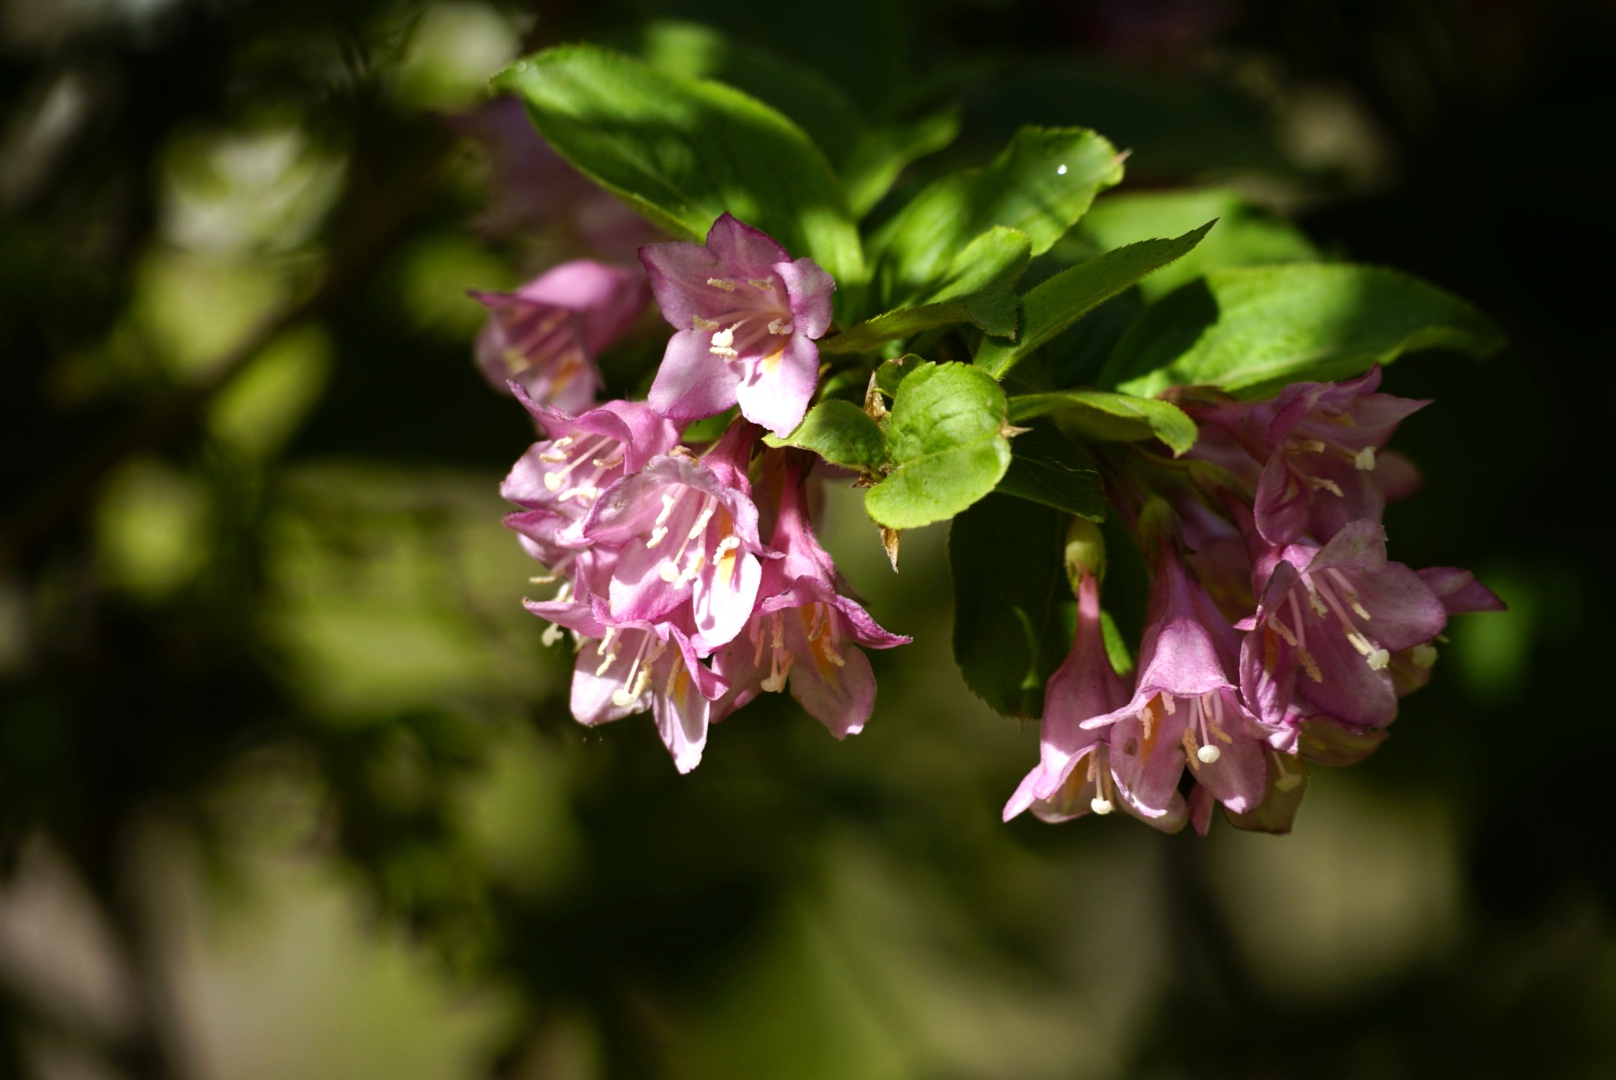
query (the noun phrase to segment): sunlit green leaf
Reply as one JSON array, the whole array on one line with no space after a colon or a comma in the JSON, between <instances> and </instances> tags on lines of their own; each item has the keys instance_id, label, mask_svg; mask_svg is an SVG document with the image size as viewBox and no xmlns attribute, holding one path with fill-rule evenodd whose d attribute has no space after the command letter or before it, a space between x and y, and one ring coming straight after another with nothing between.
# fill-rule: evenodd
<instances>
[{"instance_id":1,"label":"sunlit green leaf","mask_svg":"<svg viewBox=\"0 0 1616 1080\"><path fill-rule=\"evenodd\" d=\"M1352 265L1299 263L1280 266L1220 269L1179 289L1146 311L1117 346L1098 382L1136 394L1150 395L1174 385L1206 384L1253 399L1293 381L1347 379L1411 351L1441 347L1483 357L1502 347L1502 335L1494 323L1463 300L1416 278L1388 269Z\"/></svg>"},{"instance_id":2,"label":"sunlit green leaf","mask_svg":"<svg viewBox=\"0 0 1616 1080\"><path fill-rule=\"evenodd\" d=\"M871 352L885 342L944 325L969 322L991 335L1012 335L1016 329L1018 301L1013 289L1030 260L1030 242L1025 234L1012 228L996 227L973 239L956 257L942 285L919 305L899 308L859 324L820 343L821 351L834 353Z\"/></svg>"},{"instance_id":3,"label":"sunlit green leaf","mask_svg":"<svg viewBox=\"0 0 1616 1080\"><path fill-rule=\"evenodd\" d=\"M1102 252L1157 236L1180 234L1214 218L1217 222L1195 249L1140 281L1140 290L1152 302L1207 270L1224 267L1318 260L1319 252L1295 225L1258 210L1236 192L1222 187L1114 194L1099 198L1079 226L1082 236Z\"/></svg>"},{"instance_id":4,"label":"sunlit green leaf","mask_svg":"<svg viewBox=\"0 0 1616 1080\"><path fill-rule=\"evenodd\" d=\"M520 95L540 133L574 165L668 232L687 239L703 239L713 220L726 211L772 235L794 253L810 255L843 284L858 282L865 275L859 241L843 191L827 160L798 126L774 109L731 87L658 70L636 59L593 46L569 45L544 51L513 65L494 80L497 87Z\"/></svg>"},{"instance_id":5,"label":"sunlit green leaf","mask_svg":"<svg viewBox=\"0 0 1616 1080\"><path fill-rule=\"evenodd\" d=\"M908 376L899 387L887 425L889 474L866 494L866 509L876 523L895 529L913 528L954 516L992 490L1006 472L1012 453L1005 433L1006 402L1001 388L981 370L962 364L924 365Z\"/></svg>"},{"instance_id":6,"label":"sunlit green leaf","mask_svg":"<svg viewBox=\"0 0 1616 1080\"><path fill-rule=\"evenodd\" d=\"M877 424L857 406L847 401L833 399L821 402L808 412L801 424L786 437L765 436L764 441L773 447L794 446L812 451L830 463L872 472L879 469L886 459L886 440Z\"/></svg>"},{"instance_id":7,"label":"sunlit green leaf","mask_svg":"<svg viewBox=\"0 0 1616 1080\"><path fill-rule=\"evenodd\" d=\"M1197 429L1193 420L1171 403L1155 399L1088 389L1075 389L1019 396L1010 400L1010 419L1016 423L1042 416L1055 416L1062 426L1099 441L1134 441L1156 438L1167 444L1177 455L1187 451L1196 441Z\"/></svg>"},{"instance_id":8,"label":"sunlit green leaf","mask_svg":"<svg viewBox=\"0 0 1616 1080\"><path fill-rule=\"evenodd\" d=\"M1121 180L1122 168L1117 153L1108 141L1088 129L1021 129L1001 155L984 169L958 172L942 178L921 191L870 240L879 296L898 305L935 289L966 243L996 225L1018 229L1028 235L1033 256L1044 252L1087 211L1096 193Z\"/></svg>"},{"instance_id":9,"label":"sunlit green leaf","mask_svg":"<svg viewBox=\"0 0 1616 1080\"><path fill-rule=\"evenodd\" d=\"M975 355L975 362L999 379L1019 360L1075 323L1090 311L1154 271L1192 250L1214 224L1209 222L1173 239L1147 239L1111 250L1069 268L1027 292L1021 299L1023 325L1019 336L1012 343L986 337Z\"/></svg>"}]
</instances>

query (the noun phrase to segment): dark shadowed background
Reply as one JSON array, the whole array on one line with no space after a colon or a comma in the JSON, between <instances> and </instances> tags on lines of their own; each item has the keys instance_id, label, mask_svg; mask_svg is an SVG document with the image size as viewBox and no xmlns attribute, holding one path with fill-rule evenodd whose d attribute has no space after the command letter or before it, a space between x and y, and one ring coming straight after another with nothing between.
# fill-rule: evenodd
<instances>
[{"instance_id":1,"label":"dark shadowed background","mask_svg":"<svg viewBox=\"0 0 1616 1080\"><path fill-rule=\"evenodd\" d=\"M272 0L0 0L0 1027L0 1075L56 1078L870 1078L1616 1076L1616 865L1608 835L1612 733L1606 451L1616 356L1607 265L1616 177L1608 151L1616 6L1594 0L975 2L391 3ZM871 120L908 119L957 101L963 135L903 182L991 154L1022 123L1091 125L1131 152L1124 190L1215 183L1298 221L1327 254L1408 269L1467 298L1502 322L1512 345L1485 364L1432 353L1389 368L1387 390L1436 400L1395 441L1425 470L1425 491L1387 514L1396 558L1473 567L1512 610L1456 623L1431 687L1408 699L1390 740L1361 767L1318 771L1293 835L1161 836L1126 818L1000 825L998 808L1036 755L1036 727L997 717L968 694L951 663L944 531L913 533L894 578L854 497L832 490L826 543L881 622L917 643L873 658L882 691L868 731L843 745L776 694L717 728L702 767L679 778L644 716L586 733L565 709L569 657L518 604L533 567L501 525L497 482L533 436L523 411L485 386L470 359L482 314L466 287L499 288L623 235L596 227L611 208L552 172L514 170L473 133L487 77L521 52L582 37L702 70L764 72L781 56L840 86ZM667 333L653 315L604 361L615 390L641 385Z\"/></svg>"}]
</instances>

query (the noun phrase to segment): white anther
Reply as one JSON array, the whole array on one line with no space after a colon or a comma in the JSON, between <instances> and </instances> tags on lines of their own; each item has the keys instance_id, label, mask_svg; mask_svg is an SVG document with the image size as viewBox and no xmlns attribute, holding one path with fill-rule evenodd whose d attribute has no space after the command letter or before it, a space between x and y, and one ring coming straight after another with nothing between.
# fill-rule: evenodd
<instances>
[{"instance_id":1,"label":"white anther","mask_svg":"<svg viewBox=\"0 0 1616 1080\"><path fill-rule=\"evenodd\" d=\"M564 451L553 449L539 455L540 460L549 463L558 464L567 460L567 455Z\"/></svg>"},{"instance_id":2,"label":"white anther","mask_svg":"<svg viewBox=\"0 0 1616 1080\"><path fill-rule=\"evenodd\" d=\"M772 291L774 287L772 279L753 279L748 279L748 284L761 291Z\"/></svg>"},{"instance_id":3,"label":"white anther","mask_svg":"<svg viewBox=\"0 0 1616 1080\"><path fill-rule=\"evenodd\" d=\"M1161 702L1166 714L1170 716L1175 714L1176 710L1176 701L1172 695L1161 695L1159 699Z\"/></svg>"},{"instance_id":4,"label":"white anther","mask_svg":"<svg viewBox=\"0 0 1616 1080\"><path fill-rule=\"evenodd\" d=\"M549 584L557 581L557 575L553 573L548 575L536 576L532 576L527 580L531 584Z\"/></svg>"},{"instance_id":5,"label":"white anther","mask_svg":"<svg viewBox=\"0 0 1616 1080\"><path fill-rule=\"evenodd\" d=\"M1201 745L1196 752L1196 757L1201 763L1209 765L1217 762L1221 756L1221 751L1216 745Z\"/></svg>"},{"instance_id":6,"label":"white anther","mask_svg":"<svg viewBox=\"0 0 1616 1080\"><path fill-rule=\"evenodd\" d=\"M705 332L710 332L719 330L722 326L718 321L704 318L698 315L693 315L692 320L693 328Z\"/></svg>"},{"instance_id":7,"label":"white anther","mask_svg":"<svg viewBox=\"0 0 1616 1080\"><path fill-rule=\"evenodd\" d=\"M1345 635L1350 644L1362 655L1368 659L1377 649L1362 635L1355 632L1349 632Z\"/></svg>"},{"instance_id":8,"label":"white anther","mask_svg":"<svg viewBox=\"0 0 1616 1080\"><path fill-rule=\"evenodd\" d=\"M1289 445L1292 452L1322 452L1326 449L1326 445L1323 441L1307 439L1292 439Z\"/></svg>"},{"instance_id":9,"label":"white anther","mask_svg":"<svg viewBox=\"0 0 1616 1080\"><path fill-rule=\"evenodd\" d=\"M1372 621L1372 617L1369 611L1353 596L1349 601L1349 605L1355 614L1367 621Z\"/></svg>"},{"instance_id":10,"label":"white anther","mask_svg":"<svg viewBox=\"0 0 1616 1080\"><path fill-rule=\"evenodd\" d=\"M1414 646L1410 658L1415 665L1423 669L1430 669L1437 660L1437 649L1432 645L1427 643Z\"/></svg>"},{"instance_id":11,"label":"white anther","mask_svg":"<svg viewBox=\"0 0 1616 1080\"><path fill-rule=\"evenodd\" d=\"M770 333L775 335L788 336L794 333L794 326L791 318L776 318L769 322L767 328Z\"/></svg>"},{"instance_id":12,"label":"white anther","mask_svg":"<svg viewBox=\"0 0 1616 1080\"><path fill-rule=\"evenodd\" d=\"M1298 660L1310 678L1316 683L1323 683L1322 673L1315 659L1306 649L1298 648Z\"/></svg>"},{"instance_id":13,"label":"white anther","mask_svg":"<svg viewBox=\"0 0 1616 1080\"><path fill-rule=\"evenodd\" d=\"M649 549L657 547L667 535L668 531L667 526L658 525L653 529L652 534L647 543L647 548Z\"/></svg>"},{"instance_id":14,"label":"white anther","mask_svg":"<svg viewBox=\"0 0 1616 1080\"><path fill-rule=\"evenodd\" d=\"M705 558L699 551L694 553L684 571L679 574L677 580L673 582L676 586L681 587L694 581L699 574L705 562Z\"/></svg>"},{"instance_id":15,"label":"white anther","mask_svg":"<svg viewBox=\"0 0 1616 1080\"><path fill-rule=\"evenodd\" d=\"M1354 464L1357 469L1364 471L1372 471L1376 466L1376 452L1373 446L1366 446L1354 457Z\"/></svg>"},{"instance_id":16,"label":"white anther","mask_svg":"<svg viewBox=\"0 0 1616 1080\"><path fill-rule=\"evenodd\" d=\"M1342 490L1334 481L1320 477L1308 477L1307 484L1315 490L1325 490L1338 497L1344 497Z\"/></svg>"},{"instance_id":17,"label":"white anther","mask_svg":"<svg viewBox=\"0 0 1616 1080\"><path fill-rule=\"evenodd\" d=\"M1112 803L1108 800L1097 796L1091 800L1090 807L1093 813L1100 815L1106 815L1112 812L1113 808Z\"/></svg>"},{"instance_id":18,"label":"white anther","mask_svg":"<svg viewBox=\"0 0 1616 1080\"><path fill-rule=\"evenodd\" d=\"M564 501L571 498L587 501L597 498L600 493L599 489L589 484L582 484L567 490L560 495L558 501Z\"/></svg>"},{"instance_id":19,"label":"white anther","mask_svg":"<svg viewBox=\"0 0 1616 1080\"><path fill-rule=\"evenodd\" d=\"M713 558L715 562L723 559L726 554L739 548L740 540L735 535L728 535L722 539L714 549Z\"/></svg>"},{"instance_id":20,"label":"white anther","mask_svg":"<svg viewBox=\"0 0 1616 1080\"><path fill-rule=\"evenodd\" d=\"M541 636L541 643L546 646L551 646L560 640L563 635L563 629L560 625L552 623L545 630Z\"/></svg>"},{"instance_id":21,"label":"white anther","mask_svg":"<svg viewBox=\"0 0 1616 1080\"><path fill-rule=\"evenodd\" d=\"M710 286L718 288L726 292L733 292L736 286L734 281L730 279L718 278L709 278L706 283Z\"/></svg>"},{"instance_id":22,"label":"white anther","mask_svg":"<svg viewBox=\"0 0 1616 1080\"><path fill-rule=\"evenodd\" d=\"M732 345L734 340L735 325L727 328L720 329L712 333L711 344L715 349L724 348Z\"/></svg>"},{"instance_id":23,"label":"white anther","mask_svg":"<svg viewBox=\"0 0 1616 1080\"><path fill-rule=\"evenodd\" d=\"M560 490L566 479L568 470L545 473L543 481L546 489L552 492Z\"/></svg>"}]
</instances>

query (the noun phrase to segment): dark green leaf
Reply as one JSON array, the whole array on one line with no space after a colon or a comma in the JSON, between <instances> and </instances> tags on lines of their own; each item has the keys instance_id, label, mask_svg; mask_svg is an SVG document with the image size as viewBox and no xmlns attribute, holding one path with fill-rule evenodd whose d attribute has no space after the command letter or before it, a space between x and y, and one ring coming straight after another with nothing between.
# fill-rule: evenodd
<instances>
[{"instance_id":1,"label":"dark green leaf","mask_svg":"<svg viewBox=\"0 0 1616 1080\"><path fill-rule=\"evenodd\" d=\"M854 217L863 217L887 194L905 166L918 159L942 149L957 137L959 126L956 109L947 109L910 124L868 129L847 159L837 161Z\"/></svg>"},{"instance_id":2,"label":"dark green leaf","mask_svg":"<svg viewBox=\"0 0 1616 1080\"><path fill-rule=\"evenodd\" d=\"M1052 507L992 493L954 519L950 532L949 553L955 599L954 656L968 687L992 707L1005 715L1038 716L1042 714L1044 683L1063 660L1069 644L1063 610L1072 603L1062 563L1065 528L1063 515Z\"/></svg>"},{"instance_id":3,"label":"dark green leaf","mask_svg":"<svg viewBox=\"0 0 1616 1080\"><path fill-rule=\"evenodd\" d=\"M1040 416L1054 416L1066 429L1078 431L1089 438L1104 441L1134 441L1156 438L1167 444L1177 456L1192 447L1198 434L1194 421L1181 410L1168 402L1125 394L1085 389L1074 389L1015 397L1010 403L1010 420L1017 423Z\"/></svg>"},{"instance_id":4,"label":"dark green leaf","mask_svg":"<svg viewBox=\"0 0 1616 1080\"><path fill-rule=\"evenodd\" d=\"M1030 243L1024 232L997 226L974 239L957 256L941 286L918 306L899 308L876 317L820 342L820 350L831 353L870 352L889 341L941 326L969 321L988 334L1011 335L1015 334L1017 302L1013 289L1030 260Z\"/></svg>"},{"instance_id":5,"label":"dark green leaf","mask_svg":"<svg viewBox=\"0 0 1616 1080\"><path fill-rule=\"evenodd\" d=\"M1233 190L1214 188L1109 195L1097 200L1079 227L1084 238L1099 250L1108 250L1155 236L1176 235L1211 219L1218 219L1211 231L1194 250L1141 281L1140 288L1146 298L1153 301L1208 270L1222 267L1318 260L1319 252L1300 230L1288 222L1261 212Z\"/></svg>"},{"instance_id":6,"label":"dark green leaf","mask_svg":"<svg viewBox=\"0 0 1616 1080\"><path fill-rule=\"evenodd\" d=\"M1006 403L1002 390L988 375L966 364L926 364L905 378L900 385L887 423L888 475L866 494L866 509L873 521L892 529L914 528L954 516L993 490L1008 468L1011 452L1005 432Z\"/></svg>"},{"instance_id":7,"label":"dark green leaf","mask_svg":"<svg viewBox=\"0 0 1616 1080\"><path fill-rule=\"evenodd\" d=\"M1173 239L1147 239L1111 250L1068 268L1029 291L1021 298L1022 327L1020 336L1012 343L985 337L975 356L975 362L996 378L1002 378L1019 360L1065 330L1094 309L1155 270L1186 254L1198 244L1214 223L1209 222Z\"/></svg>"},{"instance_id":8,"label":"dark green leaf","mask_svg":"<svg viewBox=\"0 0 1616 1080\"><path fill-rule=\"evenodd\" d=\"M764 442L772 447L795 446L812 451L830 463L875 473L886 460L886 441L877 423L851 402L833 399L823 401L812 408L798 427L785 437L765 436Z\"/></svg>"},{"instance_id":9,"label":"dark green leaf","mask_svg":"<svg viewBox=\"0 0 1616 1080\"><path fill-rule=\"evenodd\" d=\"M537 129L568 161L667 231L688 239L703 240L713 220L726 211L772 235L796 255L811 255L844 286L864 279L864 268L858 235L840 185L823 155L797 126L774 109L728 86L657 70L641 61L593 46L573 45L551 49L516 63L495 79L496 87L521 96Z\"/></svg>"},{"instance_id":10,"label":"dark green leaf","mask_svg":"<svg viewBox=\"0 0 1616 1080\"><path fill-rule=\"evenodd\" d=\"M1050 422L1035 422L1030 430L1012 439L1013 459L995 491L1029 500L1094 521L1103 521L1106 515L1106 501L1103 487L1091 455Z\"/></svg>"},{"instance_id":11,"label":"dark green leaf","mask_svg":"<svg viewBox=\"0 0 1616 1080\"><path fill-rule=\"evenodd\" d=\"M1045 130L1025 127L987 168L956 173L934 182L903 207L872 239L879 297L892 304L904 304L935 290L963 246L994 226L1006 226L1027 233L1034 256L1045 251L1084 214L1097 192L1120 181L1123 169L1114 148L1103 137L1085 129Z\"/></svg>"},{"instance_id":12,"label":"dark green leaf","mask_svg":"<svg viewBox=\"0 0 1616 1080\"><path fill-rule=\"evenodd\" d=\"M1484 357L1502 346L1502 336L1494 323L1462 300L1418 279L1388 269L1340 264L1299 263L1278 266L1221 269L1183 287L1148 309L1117 347L1098 381L1137 394L1150 395L1175 385L1214 385L1242 397L1255 398L1293 381L1347 379L1407 352L1440 347Z\"/></svg>"}]
</instances>

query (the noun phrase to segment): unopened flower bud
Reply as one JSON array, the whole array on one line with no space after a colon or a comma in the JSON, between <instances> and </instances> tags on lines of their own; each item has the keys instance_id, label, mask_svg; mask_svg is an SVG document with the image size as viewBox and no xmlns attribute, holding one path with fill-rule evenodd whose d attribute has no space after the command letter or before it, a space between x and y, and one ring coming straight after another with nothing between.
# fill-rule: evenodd
<instances>
[{"instance_id":1,"label":"unopened flower bud","mask_svg":"<svg viewBox=\"0 0 1616 1080\"><path fill-rule=\"evenodd\" d=\"M1103 581L1106 567L1106 551L1103 535L1097 525L1083 518L1074 518L1067 532L1064 557L1067 576L1074 594L1079 594L1081 582L1085 577L1091 577L1096 581Z\"/></svg>"}]
</instances>

